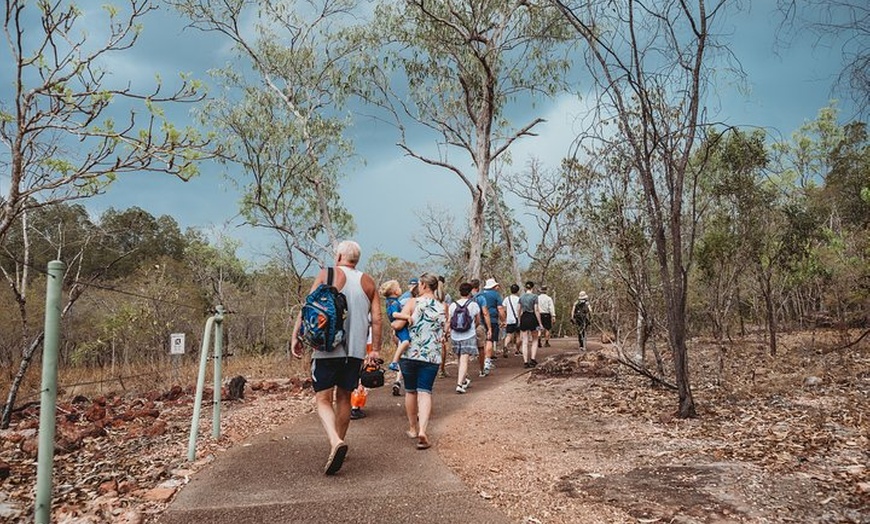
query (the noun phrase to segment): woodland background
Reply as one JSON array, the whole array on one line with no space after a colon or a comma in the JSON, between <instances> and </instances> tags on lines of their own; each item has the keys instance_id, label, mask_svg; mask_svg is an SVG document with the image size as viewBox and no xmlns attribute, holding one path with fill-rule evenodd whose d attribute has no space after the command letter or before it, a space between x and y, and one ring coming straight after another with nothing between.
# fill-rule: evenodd
<instances>
[{"instance_id":1,"label":"woodland background","mask_svg":"<svg viewBox=\"0 0 870 524\"><path fill-rule=\"evenodd\" d=\"M235 356L286 355L292 319L306 291L313 267L329 261L331 246L354 230L336 190L352 146L346 138L350 100L367 105L396 127L401 152L457 175L469 188L469 216L453 217L431 208L420 210L421 230L416 240L425 262L403 260L388 253L367 253L364 268L380 282L393 277L402 282L425 269L442 273L452 294L466 278L494 276L503 286L529 279L549 286L558 307L556 333L572 335L567 314L580 289L591 295L597 329L607 333L629 363L680 392L680 416L695 416L686 364L693 336L710 335L725 353L732 337L750 335L762 339L774 359L782 332L819 328L858 329L843 344L857 344L866 334L870 298L870 150L866 122L866 8L859 3L838 3L858 44L840 79L858 111L845 117L834 102L787 138L704 119L712 49L727 49L727 40L713 30L720 10L741 8L738 2L665 3L656 13L635 2L409 2L377 5L372 22L354 24L352 1L288 2L130 1L122 9L107 8L107 37L103 45L78 35L83 14L67 1L32 3L7 0L6 31L20 37L35 19L43 32L7 43L19 79L2 106L3 167L9 171L0 214L0 269L7 285L0 290L0 389L5 394L4 426L16 407L36 399L46 263L57 258L67 263L60 369L89 371L96 381L129 385L132 378L169 381L169 334L187 333L187 364L194 362L205 318L218 303L231 312L226 322L228 350ZM239 257L239 242L193 228L183 231L173 218L130 207L91 216L80 201L108 190L117 176L152 171L188 179L207 161L235 167L242 172L240 213L249 224L274 231L279 247L271 259L254 264ZM196 29L220 34L235 49L237 62L213 74L224 96L206 94L199 81L184 77L173 87L112 86L101 60L135 45L138 24L156 7L175 8ZM569 70L586 67L598 104L593 122L556 170L536 163L510 167L508 151L514 141L532 135L540 117L517 124L507 117L512 106L571 90ZM823 2L781 2L786 21L823 36L835 28L828 17L799 18L797 14L832 13ZM414 150L405 137L411 125L431 129L452 158ZM177 102L195 106L200 125L177 128L162 108ZM259 13L257 32L241 30L251 9Z\"/></svg>"}]
</instances>

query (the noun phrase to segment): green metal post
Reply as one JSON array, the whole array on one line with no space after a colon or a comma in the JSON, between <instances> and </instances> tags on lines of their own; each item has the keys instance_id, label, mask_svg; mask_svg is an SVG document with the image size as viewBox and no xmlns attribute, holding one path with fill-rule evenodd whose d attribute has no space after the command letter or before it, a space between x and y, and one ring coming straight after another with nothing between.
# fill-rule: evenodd
<instances>
[{"instance_id":1,"label":"green metal post","mask_svg":"<svg viewBox=\"0 0 870 524\"><path fill-rule=\"evenodd\" d=\"M45 323L44 327L45 335L44 339L39 431L36 493L35 506L35 523L40 524L49 524L51 519L52 473L53 463L57 390L57 359L60 337L61 303L62 280L66 267L63 262L55 260L48 263L48 275L46 291Z\"/></svg>"},{"instance_id":2,"label":"green metal post","mask_svg":"<svg viewBox=\"0 0 870 524\"><path fill-rule=\"evenodd\" d=\"M215 321L215 316L211 316L207 321L204 331L202 343L195 401L194 406L188 450L188 461L195 461L195 456L196 442L198 431L202 399L204 388L205 377L209 346L212 328Z\"/></svg>"},{"instance_id":3,"label":"green metal post","mask_svg":"<svg viewBox=\"0 0 870 524\"><path fill-rule=\"evenodd\" d=\"M213 411L213 416L212 437L217 440L220 436L221 399L222 395L222 354L223 332L222 324L224 309L219 304L216 308L215 323L214 362L214 383L213 400L214 404Z\"/></svg>"}]
</instances>

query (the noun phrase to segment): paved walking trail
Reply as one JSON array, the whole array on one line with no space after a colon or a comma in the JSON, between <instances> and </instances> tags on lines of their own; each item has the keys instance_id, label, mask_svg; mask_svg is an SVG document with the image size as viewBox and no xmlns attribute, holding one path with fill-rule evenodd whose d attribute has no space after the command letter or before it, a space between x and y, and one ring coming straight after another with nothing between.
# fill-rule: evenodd
<instances>
[{"instance_id":1,"label":"paved walking trail","mask_svg":"<svg viewBox=\"0 0 870 524\"><path fill-rule=\"evenodd\" d=\"M226 452L211 465L195 474L191 482L181 490L158 521L162 524L358 523L509 523L510 519L462 483L442 461L438 453L438 443L443 431L445 419L462 413L484 396L480 393L496 388L524 373L521 356L496 359L497 368L490 376L482 378L472 375L472 386L466 395L455 394L456 364L448 365L449 378L436 380L433 415L429 433L433 448L421 451L415 448L416 441L404 436L407 426L403 405L404 397L392 397L389 386L370 391L366 408L367 418L352 421L346 440L349 452L342 468L336 476L324 476L323 469L329 450L326 438L316 414L305 415L272 432L258 436ZM540 350L538 361L555 352L576 349L576 341L572 339L553 340L553 347Z\"/></svg>"}]
</instances>

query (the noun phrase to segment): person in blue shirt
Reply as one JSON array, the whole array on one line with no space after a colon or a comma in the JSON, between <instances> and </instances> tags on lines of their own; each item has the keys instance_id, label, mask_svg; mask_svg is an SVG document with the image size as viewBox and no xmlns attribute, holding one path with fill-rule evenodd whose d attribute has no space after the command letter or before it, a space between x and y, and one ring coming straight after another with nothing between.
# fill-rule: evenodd
<instances>
[{"instance_id":1,"label":"person in blue shirt","mask_svg":"<svg viewBox=\"0 0 870 524\"><path fill-rule=\"evenodd\" d=\"M492 361L494 357L494 348L499 339L499 333L500 325L504 322L505 316L504 308L502 304L503 299L499 291L499 283L493 278L488 278L483 289L475 298L482 309L486 308L488 326L484 352L485 350L484 370L488 373L495 367Z\"/></svg>"},{"instance_id":2,"label":"person in blue shirt","mask_svg":"<svg viewBox=\"0 0 870 524\"><path fill-rule=\"evenodd\" d=\"M472 286L472 299L478 304L480 311L479 318L476 319L476 341L479 354L478 360L479 364L479 377L484 377L488 375L492 368L491 360L489 360L489 367L484 366L486 363L484 358L486 341L489 337L488 329L490 325L489 310L486 306L485 300L480 291L480 279L473 279L469 282Z\"/></svg>"}]
</instances>

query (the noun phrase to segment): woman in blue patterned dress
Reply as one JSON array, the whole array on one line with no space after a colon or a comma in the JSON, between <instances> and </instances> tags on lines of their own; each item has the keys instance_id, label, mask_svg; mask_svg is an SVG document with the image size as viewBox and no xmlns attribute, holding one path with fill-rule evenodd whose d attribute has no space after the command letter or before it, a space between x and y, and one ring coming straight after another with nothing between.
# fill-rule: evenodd
<instances>
[{"instance_id":1,"label":"woman in blue patterned dress","mask_svg":"<svg viewBox=\"0 0 870 524\"><path fill-rule=\"evenodd\" d=\"M432 406L432 389L442 358L442 343L445 331L445 321L444 304L434 296L439 284L437 276L429 273L424 273L419 279L417 286L417 296L406 303L401 313L393 315L397 320L392 324L395 329L399 323L407 322L409 326L411 342L402 355L399 362L405 383L405 407L409 425L408 436L417 439L417 449L426 449L430 447L427 432Z\"/></svg>"}]
</instances>

